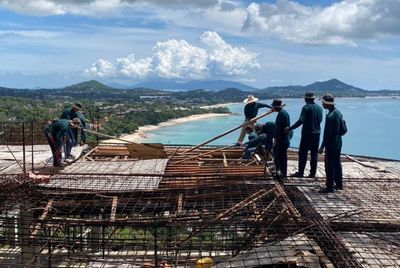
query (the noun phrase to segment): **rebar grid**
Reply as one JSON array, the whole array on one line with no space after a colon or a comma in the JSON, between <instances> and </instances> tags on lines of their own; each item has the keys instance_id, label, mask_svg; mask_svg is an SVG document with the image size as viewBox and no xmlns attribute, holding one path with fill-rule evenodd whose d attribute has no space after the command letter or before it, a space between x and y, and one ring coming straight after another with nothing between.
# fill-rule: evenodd
<instances>
[{"instance_id":1,"label":"rebar grid","mask_svg":"<svg viewBox=\"0 0 400 268\"><path fill-rule=\"evenodd\" d=\"M399 193L400 181L399 162L380 162L369 164L382 166L384 170L364 167L347 159L344 166L346 176L344 180L345 190L329 195L320 195L314 185L323 183L323 170L319 169L320 179L290 179L282 183L273 179L269 164L240 160L241 149L237 148L212 152L216 147L203 147L186 155L184 146L170 146L166 148L168 163L161 159L135 161L125 153L120 155L121 145L115 154L111 149L104 156L93 150L95 157L91 155L50 176L48 180L35 180L28 176L2 175L0 183L4 190L0 195L0 267L195 267L197 260L207 257L212 259L216 267L400 267L399 251L400 231ZM182 159L200 154L204 155L179 163ZM297 161L295 153L290 153L290 159Z\"/></svg>"}]
</instances>

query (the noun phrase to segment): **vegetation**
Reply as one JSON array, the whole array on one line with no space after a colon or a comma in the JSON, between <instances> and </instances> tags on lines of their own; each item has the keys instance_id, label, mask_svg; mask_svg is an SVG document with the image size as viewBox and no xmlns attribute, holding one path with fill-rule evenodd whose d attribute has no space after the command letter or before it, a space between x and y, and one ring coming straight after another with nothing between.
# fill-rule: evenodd
<instances>
[{"instance_id":1,"label":"vegetation","mask_svg":"<svg viewBox=\"0 0 400 268\"><path fill-rule=\"evenodd\" d=\"M83 103L87 124L92 128L99 127L101 132L110 135L118 136L136 131L140 126L152 124L157 124L172 119L184 117L196 114L213 113L229 113L229 109L225 108L219 108L203 109L195 105L186 105L174 104L170 101L165 101L156 99L152 100L126 101L122 102L106 99L94 102L90 99L78 100ZM72 107L74 100L72 99L53 98L49 100L23 98L21 97L0 97L0 121L45 121L58 119L64 109Z\"/></svg>"}]
</instances>

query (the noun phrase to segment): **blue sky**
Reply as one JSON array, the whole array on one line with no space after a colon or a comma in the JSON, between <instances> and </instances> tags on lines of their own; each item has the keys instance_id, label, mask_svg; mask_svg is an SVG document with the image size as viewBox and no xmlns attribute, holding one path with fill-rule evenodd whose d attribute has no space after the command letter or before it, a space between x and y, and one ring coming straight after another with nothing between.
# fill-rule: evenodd
<instances>
[{"instance_id":1,"label":"blue sky","mask_svg":"<svg viewBox=\"0 0 400 268\"><path fill-rule=\"evenodd\" d=\"M167 79L183 82L196 79L203 80L225 79L241 82L258 87L295 84L303 85L318 81L336 78L353 85L368 89L400 89L400 0L345 0L341 1L325 0L320 1L308 0L259 0L255 1L221 0L91 0L71 1L49 0L0 0L0 85L10 87L60 87L91 79L109 83L119 83L134 85L144 80Z\"/></svg>"}]
</instances>

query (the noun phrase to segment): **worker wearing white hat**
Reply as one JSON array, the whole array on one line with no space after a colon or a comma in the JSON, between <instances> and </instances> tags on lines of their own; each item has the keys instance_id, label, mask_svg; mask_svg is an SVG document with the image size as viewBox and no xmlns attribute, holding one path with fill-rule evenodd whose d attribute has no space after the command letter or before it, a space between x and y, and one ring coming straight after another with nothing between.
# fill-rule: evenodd
<instances>
[{"instance_id":1,"label":"worker wearing white hat","mask_svg":"<svg viewBox=\"0 0 400 268\"><path fill-rule=\"evenodd\" d=\"M244 108L244 111L245 119L244 123L248 122L252 119L256 117L260 108L272 108L269 104L258 103L258 98L254 97L253 95L249 95L243 102L246 104ZM239 137L237 143L241 144L243 141L246 134L246 127L249 126L254 127L255 121L252 122L243 126Z\"/></svg>"}]
</instances>

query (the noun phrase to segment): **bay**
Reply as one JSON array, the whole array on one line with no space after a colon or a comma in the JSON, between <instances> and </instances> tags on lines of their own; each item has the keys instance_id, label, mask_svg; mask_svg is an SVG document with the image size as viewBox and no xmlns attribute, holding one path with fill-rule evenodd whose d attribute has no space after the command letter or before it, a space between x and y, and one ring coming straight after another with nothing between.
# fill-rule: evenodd
<instances>
[{"instance_id":1,"label":"bay","mask_svg":"<svg viewBox=\"0 0 400 268\"><path fill-rule=\"evenodd\" d=\"M342 112L347 124L348 132L343 138L343 153L394 159L400 159L400 98L337 98L335 101L338 109ZM210 118L205 120L191 121L174 125L163 127L147 132L148 138L148 142L160 142L166 144L188 144L193 145L198 144L218 135L239 125L243 122L243 103L234 103L226 106L235 114L229 116ZM302 107L304 104L304 99L282 99L286 105L285 109L290 113L291 125L297 121ZM239 130L210 144L219 145L227 145L235 143L239 134ZM291 142L291 147L298 147L301 133L301 127L295 130L293 138ZM275 120L276 112L260 120L261 123ZM270 104L273 100L259 100L261 102ZM260 109L259 115L268 110ZM317 104L321 104L319 100Z\"/></svg>"}]
</instances>

